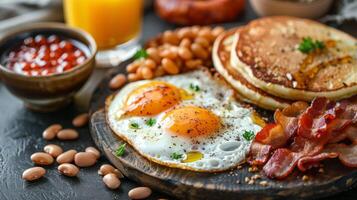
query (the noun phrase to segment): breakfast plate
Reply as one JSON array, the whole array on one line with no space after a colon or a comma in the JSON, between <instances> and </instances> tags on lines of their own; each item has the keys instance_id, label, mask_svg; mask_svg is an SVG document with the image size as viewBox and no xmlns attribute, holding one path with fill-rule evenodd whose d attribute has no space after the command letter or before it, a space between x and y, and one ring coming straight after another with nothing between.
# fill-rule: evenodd
<instances>
[{"instance_id":1,"label":"breakfast plate","mask_svg":"<svg viewBox=\"0 0 357 200\"><path fill-rule=\"evenodd\" d=\"M134 61L126 66L126 71L115 69L104 80L94 94L92 101L91 133L94 140L113 164L131 179L180 199L226 199L247 198L251 199L318 198L334 194L356 185L357 115L356 45L355 38L337 30L310 20L284 16L257 19L244 26L226 31L218 27L213 28L195 26L166 31L148 42L145 47L134 56ZM124 85L126 72L130 83ZM113 94L108 88L116 90ZM110 80L113 74L119 74Z\"/></svg>"},{"instance_id":2,"label":"breakfast plate","mask_svg":"<svg viewBox=\"0 0 357 200\"><path fill-rule=\"evenodd\" d=\"M107 124L105 119L104 104L106 97L113 93L107 86L112 76L125 69L119 67L119 69L114 69L108 73L106 77L94 92L91 102L91 109L92 117L90 123L91 136L96 144L111 162L129 178L154 189L180 199L226 199L249 198L253 199L310 198L319 198L332 195L339 192L347 190L357 185L357 169L349 168L343 166L336 160L329 160L325 162L324 172L322 173L317 170L311 170L306 174L311 178L307 181L302 181L303 174L297 171L287 178L281 181L268 179L261 174L255 172L247 165L227 171L214 173L207 173L188 171L174 168L170 168L160 165L148 160L140 155L129 145L126 146L124 155L120 157L116 156L115 150L125 142L115 135ZM259 113L263 116L271 116L271 112L263 111ZM255 179L254 183L249 183L245 181L252 178Z\"/></svg>"}]
</instances>

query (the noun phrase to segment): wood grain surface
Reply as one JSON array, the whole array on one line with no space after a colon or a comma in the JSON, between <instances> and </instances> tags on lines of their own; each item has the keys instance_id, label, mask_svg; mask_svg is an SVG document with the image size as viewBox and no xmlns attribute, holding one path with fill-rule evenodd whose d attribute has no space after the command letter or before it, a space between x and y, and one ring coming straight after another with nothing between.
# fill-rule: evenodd
<instances>
[{"instance_id":1,"label":"wood grain surface","mask_svg":"<svg viewBox=\"0 0 357 200\"><path fill-rule=\"evenodd\" d=\"M139 155L134 149L127 145L125 154L121 157L116 157L114 151L124 142L112 132L105 121L105 114L102 108L104 100L112 91L107 88L107 84L113 74L118 73L114 69L99 86L93 96L91 109L93 113L90 123L91 134L94 141L112 163L118 167L127 177L140 183L180 199L237 199L237 197L244 197L244 199L283 199L319 198L329 196L339 192L347 190L357 185L357 169L346 168L336 160L331 160L324 162L324 173L320 173L316 170L312 170L307 173L311 180L305 182L301 180L303 175L296 170L288 179L282 181L271 180L266 178L260 173L252 173L248 172L248 166L245 166L241 169L236 169L220 173L202 173L183 170L165 167L152 162ZM245 177L251 177L256 174L260 174L263 178L256 180L254 184L249 184L245 182ZM264 187L259 184L260 181L268 181L268 186Z\"/></svg>"}]
</instances>

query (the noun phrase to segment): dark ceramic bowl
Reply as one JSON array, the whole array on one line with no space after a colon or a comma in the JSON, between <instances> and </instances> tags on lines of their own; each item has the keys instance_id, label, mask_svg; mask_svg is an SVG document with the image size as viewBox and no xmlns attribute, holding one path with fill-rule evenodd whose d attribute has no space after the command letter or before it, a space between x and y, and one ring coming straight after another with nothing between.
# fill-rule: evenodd
<instances>
[{"instance_id":1,"label":"dark ceramic bowl","mask_svg":"<svg viewBox=\"0 0 357 200\"><path fill-rule=\"evenodd\" d=\"M16 44L20 43L22 41L27 37L39 34L45 35L54 34L81 42L87 49L87 59L82 63L69 70L62 73L42 76L29 76L17 73L5 67L0 59L0 77L3 83L11 93L20 98L28 108L38 111L53 111L62 107L71 102L74 94L83 86L90 76L94 68L95 61L95 57L97 50L96 44L93 38L87 33L81 30L69 27L60 23L38 23L34 24L29 24L15 28L1 35L0 40L0 58L4 58L9 50Z\"/></svg>"}]
</instances>

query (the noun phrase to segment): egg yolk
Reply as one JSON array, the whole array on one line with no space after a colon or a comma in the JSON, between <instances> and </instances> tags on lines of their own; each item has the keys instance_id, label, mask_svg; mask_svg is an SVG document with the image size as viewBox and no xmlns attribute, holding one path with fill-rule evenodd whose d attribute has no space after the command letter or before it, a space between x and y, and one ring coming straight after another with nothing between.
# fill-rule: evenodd
<instances>
[{"instance_id":1,"label":"egg yolk","mask_svg":"<svg viewBox=\"0 0 357 200\"><path fill-rule=\"evenodd\" d=\"M155 81L156 82L150 82L139 87L132 91L129 95L126 101L125 105L124 114L128 116L145 116L158 114L178 104L182 99L182 91L174 86L168 83Z\"/></svg>"},{"instance_id":2,"label":"egg yolk","mask_svg":"<svg viewBox=\"0 0 357 200\"><path fill-rule=\"evenodd\" d=\"M191 138L211 135L217 131L220 127L220 118L210 111L202 108L191 106L188 107L185 107L177 109L172 110L168 112L164 119L163 124L164 128L174 135L181 136L191 137Z\"/></svg>"},{"instance_id":3,"label":"egg yolk","mask_svg":"<svg viewBox=\"0 0 357 200\"><path fill-rule=\"evenodd\" d=\"M253 123L259 125L260 127L264 127L266 124L266 123L262 117L257 113L255 111L251 114L251 118L253 122Z\"/></svg>"},{"instance_id":4,"label":"egg yolk","mask_svg":"<svg viewBox=\"0 0 357 200\"><path fill-rule=\"evenodd\" d=\"M197 161L202 159L203 158L203 154L197 151L194 151L186 153L186 159L181 162L185 163L189 163Z\"/></svg>"}]
</instances>

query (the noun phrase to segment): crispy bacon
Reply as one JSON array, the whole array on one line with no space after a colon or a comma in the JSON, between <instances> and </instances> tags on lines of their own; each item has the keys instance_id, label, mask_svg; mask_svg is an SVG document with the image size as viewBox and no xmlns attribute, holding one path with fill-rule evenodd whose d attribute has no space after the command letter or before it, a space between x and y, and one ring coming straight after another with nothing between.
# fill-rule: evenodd
<instances>
[{"instance_id":1,"label":"crispy bacon","mask_svg":"<svg viewBox=\"0 0 357 200\"><path fill-rule=\"evenodd\" d=\"M357 126L351 126L347 128L346 128L344 132L345 133L347 137L352 143L357 145Z\"/></svg>"},{"instance_id":2,"label":"crispy bacon","mask_svg":"<svg viewBox=\"0 0 357 200\"><path fill-rule=\"evenodd\" d=\"M344 144L329 144L324 151L327 152L333 152L338 154L338 157L343 164L348 167L357 167L357 144L348 145Z\"/></svg>"},{"instance_id":3,"label":"crispy bacon","mask_svg":"<svg viewBox=\"0 0 357 200\"><path fill-rule=\"evenodd\" d=\"M338 154L334 152L330 152L330 153L325 152L314 156L307 156L303 157L298 160L297 166L299 170L304 172L305 171L313 167L317 167L321 161L330 158L335 158L339 155Z\"/></svg>"},{"instance_id":4,"label":"crispy bacon","mask_svg":"<svg viewBox=\"0 0 357 200\"><path fill-rule=\"evenodd\" d=\"M326 122L328 119L331 120L333 119L334 115L330 114L328 114L326 120L324 115L327 108L331 106L330 101L326 98L317 98L312 102L310 107L306 109L306 110L300 117L298 123L298 129L297 133L301 136L312 139L313 138L319 137L321 133L319 131L320 128L326 126Z\"/></svg>"},{"instance_id":5,"label":"crispy bacon","mask_svg":"<svg viewBox=\"0 0 357 200\"><path fill-rule=\"evenodd\" d=\"M249 160L248 158L248 163L252 165L262 165L266 163L269 158L270 154L272 150L272 147L269 145L262 144L258 142L253 142L251 146Z\"/></svg>"},{"instance_id":6,"label":"crispy bacon","mask_svg":"<svg viewBox=\"0 0 357 200\"><path fill-rule=\"evenodd\" d=\"M281 148L276 150L275 151L269 160L265 165L263 168L264 173L270 178L273 178L282 179L289 175L293 170L294 169L299 158L299 155L285 148Z\"/></svg>"},{"instance_id":7,"label":"crispy bacon","mask_svg":"<svg viewBox=\"0 0 357 200\"><path fill-rule=\"evenodd\" d=\"M263 168L264 173L271 178L283 179L291 173L297 165L298 170L305 171L317 165L325 159L338 157L343 164L350 167L357 167L357 97L336 103L325 98L316 98L309 107L303 102L296 103L281 111L277 110L274 115L275 123L266 125L257 135L251 149L252 157L251 164L262 164L266 163ZM340 144L335 144L347 139L351 141L352 145Z\"/></svg>"},{"instance_id":8,"label":"crispy bacon","mask_svg":"<svg viewBox=\"0 0 357 200\"><path fill-rule=\"evenodd\" d=\"M258 132L255 138L256 141L261 143L264 144L269 145L274 149L278 148L286 144L286 142L288 138L280 124L268 124L259 132Z\"/></svg>"},{"instance_id":9,"label":"crispy bacon","mask_svg":"<svg viewBox=\"0 0 357 200\"><path fill-rule=\"evenodd\" d=\"M336 135L336 136L330 139L329 142L330 143L337 143L343 141L347 139L351 141L352 143L357 144L357 126L349 126L341 133L343 134L333 134Z\"/></svg>"},{"instance_id":10,"label":"crispy bacon","mask_svg":"<svg viewBox=\"0 0 357 200\"><path fill-rule=\"evenodd\" d=\"M327 137L331 137L330 134L335 133L341 131L352 123L353 119L356 114L353 108L356 106L349 106L348 101L337 103L330 101L325 98L316 98L312 103L310 107L303 113L299 119L298 126L298 134L301 136L306 137L311 139L316 138ZM332 135L333 136L337 135Z\"/></svg>"},{"instance_id":11,"label":"crispy bacon","mask_svg":"<svg viewBox=\"0 0 357 200\"><path fill-rule=\"evenodd\" d=\"M281 125L283 129L286 136L286 139L288 139L294 136L296 133L298 126L298 118L296 117L289 117L284 114L283 113L282 111L278 110L277 110L274 115L274 118L277 123Z\"/></svg>"},{"instance_id":12,"label":"crispy bacon","mask_svg":"<svg viewBox=\"0 0 357 200\"><path fill-rule=\"evenodd\" d=\"M297 164L298 161L303 157L309 156L313 156L319 153L323 149L323 145L315 141L312 141L302 137L295 137L290 147L290 149L284 148L277 149L267 163L263 168L263 170L268 177L273 178L282 179L289 175L293 170Z\"/></svg>"}]
</instances>

